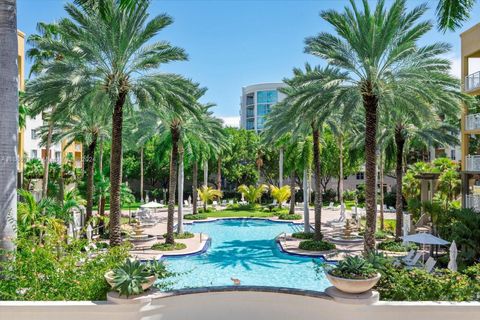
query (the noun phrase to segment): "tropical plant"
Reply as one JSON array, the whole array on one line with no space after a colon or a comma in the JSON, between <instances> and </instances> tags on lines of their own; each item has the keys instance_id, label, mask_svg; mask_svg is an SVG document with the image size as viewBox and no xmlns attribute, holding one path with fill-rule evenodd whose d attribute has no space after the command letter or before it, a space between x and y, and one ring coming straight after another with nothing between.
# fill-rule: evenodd
<instances>
[{"instance_id":1,"label":"tropical plant","mask_svg":"<svg viewBox=\"0 0 480 320\"><path fill-rule=\"evenodd\" d=\"M461 27L465 21L466 21L470 18L470 14L477 0L439 0L436 10L437 17L438 29L444 31L453 31Z\"/></svg>"},{"instance_id":2,"label":"tropical plant","mask_svg":"<svg viewBox=\"0 0 480 320\"><path fill-rule=\"evenodd\" d=\"M292 187L288 186L279 187L272 185L270 187L270 193L272 197L276 200L279 207L280 208L281 208L283 203L287 201L291 196L291 188Z\"/></svg>"},{"instance_id":3,"label":"tropical plant","mask_svg":"<svg viewBox=\"0 0 480 320\"><path fill-rule=\"evenodd\" d=\"M121 296L125 296L128 297L133 295L137 295L143 292L142 284L146 283L148 280L147 278L152 275L146 267L139 260L126 259L124 263L117 268L113 270L114 282L114 290L117 290Z\"/></svg>"},{"instance_id":4,"label":"tropical plant","mask_svg":"<svg viewBox=\"0 0 480 320\"><path fill-rule=\"evenodd\" d=\"M198 189L198 192L199 196L203 202L204 212L206 212L207 208L207 203L211 201L216 198L221 198L223 195L221 191L213 188L209 186L202 186L202 187Z\"/></svg>"},{"instance_id":5,"label":"tropical plant","mask_svg":"<svg viewBox=\"0 0 480 320\"><path fill-rule=\"evenodd\" d=\"M367 219L365 237L365 250L369 251L375 248L376 212L376 163L378 120L381 110L390 106L394 99L408 101L412 96L432 103L459 105L458 81L448 74L450 62L440 57L449 51L450 46L442 42L419 47L418 40L432 28L431 22L418 22L428 8L423 4L407 12L406 0L396 0L389 8L385 8L385 1L377 1L376 8L372 11L368 2L363 0L363 10L359 9L353 0L350 8L345 8L344 12L329 10L321 12L321 17L333 26L335 34L323 32L306 40L306 52L329 61L329 67L304 80L312 86L316 81L323 83L327 82L337 88L337 98L341 101L347 98L360 101L365 114L365 163L366 179L365 186ZM353 109L358 107L359 103L344 103L344 114L352 114ZM318 90L318 96L324 93Z\"/></svg>"},{"instance_id":6,"label":"tropical plant","mask_svg":"<svg viewBox=\"0 0 480 320\"><path fill-rule=\"evenodd\" d=\"M151 1L136 1L128 9L113 0L105 0L99 5L90 6L84 3L76 4L66 4L65 8L70 17L62 20L58 24L60 41L40 41L36 46L43 50L53 50L57 55L61 55L63 59L46 62L45 72L28 83L27 89L38 92L47 85L55 97L61 96L69 101L68 105L74 105L83 99L85 95L92 94L98 97L105 96L109 99L112 115L110 179L110 242L113 246L121 244L120 225L120 198L123 120L124 110L136 103L142 107L146 107L155 105L159 107L173 107L168 101L185 99L190 100L190 82L177 75L155 72L160 65L172 61L184 60L188 57L182 49L175 47L164 41L154 41L154 37L165 27L172 23L172 19L166 15L159 15L148 21L148 8ZM175 104L175 110L188 109L189 104Z\"/></svg>"},{"instance_id":7,"label":"tropical plant","mask_svg":"<svg viewBox=\"0 0 480 320\"><path fill-rule=\"evenodd\" d=\"M244 196L248 203L252 205L258 202L261 198L263 194L264 193L268 190L268 186L263 184L261 184L257 186L252 185L248 186L244 185L240 185L237 190L240 193Z\"/></svg>"},{"instance_id":8,"label":"tropical plant","mask_svg":"<svg viewBox=\"0 0 480 320\"><path fill-rule=\"evenodd\" d=\"M40 159L29 159L25 164L24 171L24 175L23 188L27 190L29 190L31 186L31 183L32 179L39 179L42 177L43 173L43 165Z\"/></svg>"},{"instance_id":9,"label":"tropical plant","mask_svg":"<svg viewBox=\"0 0 480 320\"><path fill-rule=\"evenodd\" d=\"M349 279L368 279L376 276L377 271L369 261L360 256L349 256L344 259L340 261L337 266L327 270L327 272L336 277L344 278Z\"/></svg>"}]
</instances>

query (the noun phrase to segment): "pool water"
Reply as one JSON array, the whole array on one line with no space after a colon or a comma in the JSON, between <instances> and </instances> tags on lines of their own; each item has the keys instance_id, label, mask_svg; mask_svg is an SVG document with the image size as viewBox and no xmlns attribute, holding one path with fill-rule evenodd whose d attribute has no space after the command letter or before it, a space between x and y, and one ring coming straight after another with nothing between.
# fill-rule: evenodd
<instances>
[{"instance_id":1,"label":"pool water","mask_svg":"<svg viewBox=\"0 0 480 320\"><path fill-rule=\"evenodd\" d=\"M317 275L314 268L313 258L290 255L281 251L274 239L282 232L290 233L298 231L301 227L292 223L279 223L266 220L244 219L226 219L213 222L194 223L186 226L186 230L195 233L207 233L211 239L211 245L206 252L201 254L181 257L166 257L162 259L166 264L169 270L178 273L176 277L167 280L174 282L167 289L175 289L233 285L231 278L239 279L242 285L249 285L282 287L322 291L331 285L322 273ZM320 257L314 259L318 262L323 261Z\"/></svg>"}]
</instances>

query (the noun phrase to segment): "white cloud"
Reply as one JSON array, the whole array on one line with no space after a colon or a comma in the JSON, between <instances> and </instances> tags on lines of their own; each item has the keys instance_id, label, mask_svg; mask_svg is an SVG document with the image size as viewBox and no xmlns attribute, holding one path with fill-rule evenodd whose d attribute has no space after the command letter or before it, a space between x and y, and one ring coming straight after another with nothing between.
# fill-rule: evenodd
<instances>
[{"instance_id":1,"label":"white cloud","mask_svg":"<svg viewBox=\"0 0 480 320\"><path fill-rule=\"evenodd\" d=\"M238 116L228 116L224 117L218 117L224 122L224 126L227 127L234 127L239 128L240 124L240 117Z\"/></svg>"}]
</instances>

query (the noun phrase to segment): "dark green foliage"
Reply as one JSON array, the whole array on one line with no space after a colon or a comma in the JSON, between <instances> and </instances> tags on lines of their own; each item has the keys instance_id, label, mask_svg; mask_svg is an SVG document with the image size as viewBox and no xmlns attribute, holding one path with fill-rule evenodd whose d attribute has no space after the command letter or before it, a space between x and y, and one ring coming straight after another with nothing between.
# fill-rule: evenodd
<instances>
[{"instance_id":1,"label":"dark green foliage","mask_svg":"<svg viewBox=\"0 0 480 320\"><path fill-rule=\"evenodd\" d=\"M278 215L278 219L283 220L298 220L302 219L302 216L298 214L295 214L283 213Z\"/></svg>"},{"instance_id":2,"label":"dark green foliage","mask_svg":"<svg viewBox=\"0 0 480 320\"><path fill-rule=\"evenodd\" d=\"M181 250L186 248L187 247L186 245L182 243L176 242L176 243L172 245L173 244L159 243L155 244L150 248L153 250L166 251Z\"/></svg>"},{"instance_id":3,"label":"dark green foliage","mask_svg":"<svg viewBox=\"0 0 480 320\"><path fill-rule=\"evenodd\" d=\"M114 289L118 291L120 295L128 297L133 295L137 295L143 292L142 285L147 282L147 277L152 275L146 270L145 266L140 263L140 261L136 260L127 259L124 264L113 270L114 276Z\"/></svg>"},{"instance_id":4,"label":"dark green foliage","mask_svg":"<svg viewBox=\"0 0 480 320\"><path fill-rule=\"evenodd\" d=\"M340 261L336 267L329 270L327 272L334 276L349 279L368 279L376 276L377 272L373 265L368 261L362 257L358 256L348 256L348 257Z\"/></svg>"},{"instance_id":5,"label":"dark green foliage","mask_svg":"<svg viewBox=\"0 0 480 320\"><path fill-rule=\"evenodd\" d=\"M303 232L297 232L292 234L292 237L298 239L313 239L314 235L314 233L312 232L307 233Z\"/></svg>"},{"instance_id":6,"label":"dark green foliage","mask_svg":"<svg viewBox=\"0 0 480 320\"><path fill-rule=\"evenodd\" d=\"M310 240L306 240L299 243L299 249L310 251L326 251L331 250L336 248L335 244L329 242L323 241Z\"/></svg>"},{"instance_id":7,"label":"dark green foliage","mask_svg":"<svg viewBox=\"0 0 480 320\"><path fill-rule=\"evenodd\" d=\"M412 243L411 243L407 245L403 245L402 242L397 242L394 240L389 240L379 243L378 245L378 249L383 250L395 252L407 252L411 250L412 249L418 249L418 246Z\"/></svg>"},{"instance_id":8,"label":"dark green foliage","mask_svg":"<svg viewBox=\"0 0 480 320\"><path fill-rule=\"evenodd\" d=\"M187 220L204 220L208 218L209 217L205 214L186 214L185 216L184 214L184 219Z\"/></svg>"},{"instance_id":9,"label":"dark green foliage","mask_svg":"<svg viewBox=\"0 0 480 320\"><path fill-rule=\"evenodd\" d=\"M186 231L186 232L180 234L176 232L174 234L174 238L177 239L186 239L193 238L194 236L194 234L190 232ZM166 237L167 235L166 233L162 236Z\"/></svg>"}]
</instances>

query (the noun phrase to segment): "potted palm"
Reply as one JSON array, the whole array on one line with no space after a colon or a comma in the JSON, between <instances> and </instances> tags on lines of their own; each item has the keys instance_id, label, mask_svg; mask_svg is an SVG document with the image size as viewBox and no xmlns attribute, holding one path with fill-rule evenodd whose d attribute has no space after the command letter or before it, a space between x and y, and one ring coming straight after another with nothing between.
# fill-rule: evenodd
<instances>
[{"instance_id":1,"label":"potted palm","mask_svg":"<svg viewBox=\"0 0 480 320\"><path fill-rule=\"evenodd\" d=\"M323 265L324 270L327 278L337 289L343 292L356 294L365 292L373 288L379 280L381 276L370 262L359 256L350 256L339 262L337 266Z\"/></svg>"},{"instance_id":2,"label":"potted palm","mask_svg":"<svg viewBox=\"0 0 480 320\"><path fill-rule=\"evenodd\" d=\"M153 285L158 278L163 278L169 275L164 264L156 260L145 263L141 263L140 261L136 260L127 259L123 265L104 274L105 279L118 294L119 297L125 297L128 299L139 295L153 286Z\"/></svg>"}]
</instances>

